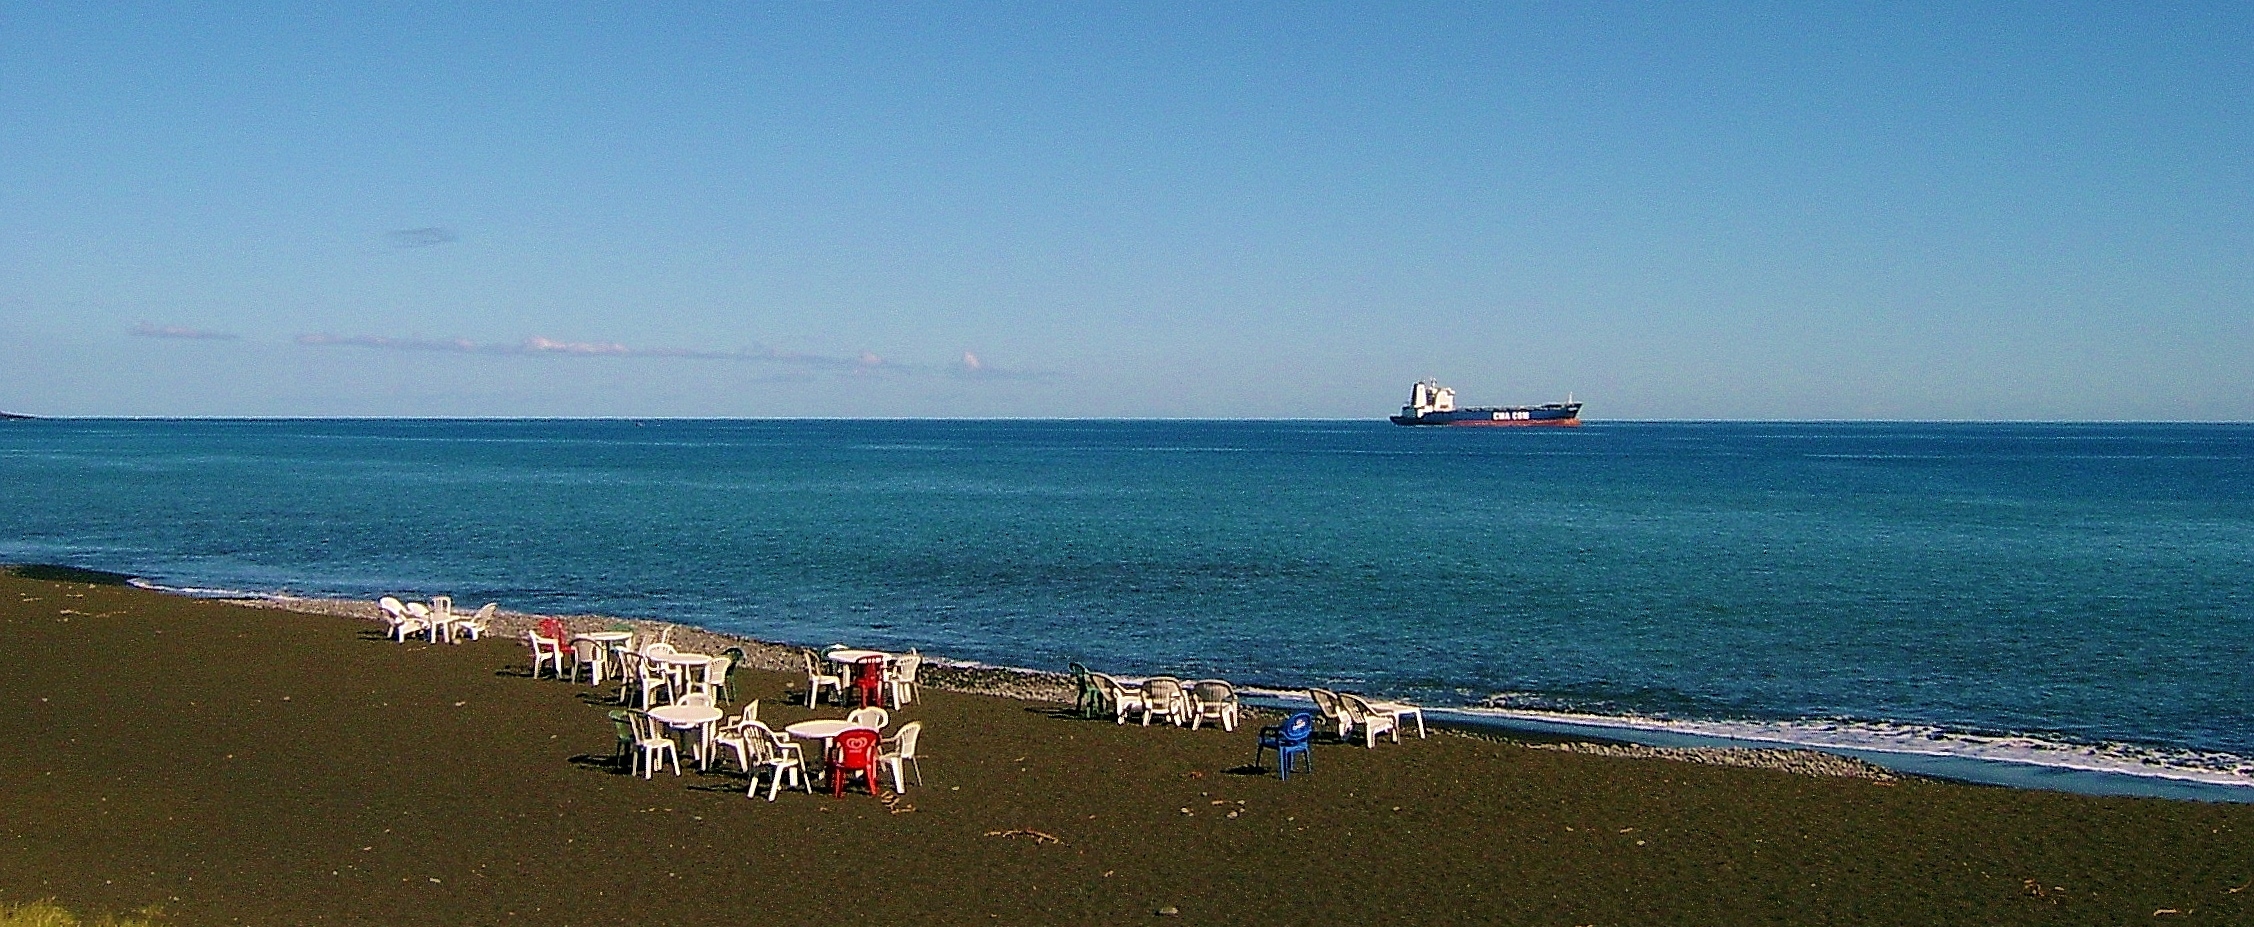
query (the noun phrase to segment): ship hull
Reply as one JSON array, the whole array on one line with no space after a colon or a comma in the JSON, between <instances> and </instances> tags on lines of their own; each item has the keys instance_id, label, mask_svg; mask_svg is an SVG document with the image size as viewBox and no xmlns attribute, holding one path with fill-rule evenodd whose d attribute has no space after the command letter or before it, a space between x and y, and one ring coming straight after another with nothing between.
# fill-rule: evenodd
<instances>
[{"instance_id":1,"label":"ship hull","mask_svg":"<svg viewBox=\"0 0 2254 927\"><path fill-rule=\"evenodd\" d=\"M1458 409L1444 412L1427 412L1420 415L1392 415L1389 420L1399 426L1501 427L1575 427L1581 424L1578 416L1579 404L1567 406Z\"/></svg>"}]
</instances>

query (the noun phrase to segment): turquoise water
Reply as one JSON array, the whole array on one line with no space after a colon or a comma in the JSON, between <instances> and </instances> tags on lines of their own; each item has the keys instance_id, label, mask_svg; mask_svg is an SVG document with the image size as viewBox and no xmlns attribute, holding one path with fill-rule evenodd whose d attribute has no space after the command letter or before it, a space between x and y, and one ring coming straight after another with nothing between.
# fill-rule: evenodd
<instances>
[{"instance_id":1,"label":"turquoise water","mask_svg":"<svg viewBox=\"0 0 2254 927\"><path fill-rule=\"evenodd\" d=\"M785 641L907 647L988 663L1058 668L1069 658L1128 674L1168 671L1280 688L1325 683L1470 708L1797 742L1946 753L2254 782L2254 427L2237 425L1594 423L1575 430L1405 429L1363 422L67 420L0 424L0 560L60 562L130 573L167 586L360 596L441 594L523 610L663 617Z\"/></svg>"}]
</instances>

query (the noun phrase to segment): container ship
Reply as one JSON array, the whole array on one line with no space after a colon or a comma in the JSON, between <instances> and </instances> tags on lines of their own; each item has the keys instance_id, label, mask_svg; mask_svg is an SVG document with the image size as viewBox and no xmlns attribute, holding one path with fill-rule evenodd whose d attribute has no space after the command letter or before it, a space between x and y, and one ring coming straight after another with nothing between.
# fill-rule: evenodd
<instances>
[{"instance_id":1,"label":"container ship","mask_svg":"<svg viewBox=\"0 0 2254 927\"><path fill-rule=\"evenodd\" d=\"M1578 414L1582 404L1571 400L1530 406L1457 408L1454 389L1440 385L1436 380L1428 379L1414 384L1409 402L1403 406L1400 414L1389 417L1392 423L1404 426L1446 425L1453 426L1579 426Z\"/></svg>"}]
</instances>

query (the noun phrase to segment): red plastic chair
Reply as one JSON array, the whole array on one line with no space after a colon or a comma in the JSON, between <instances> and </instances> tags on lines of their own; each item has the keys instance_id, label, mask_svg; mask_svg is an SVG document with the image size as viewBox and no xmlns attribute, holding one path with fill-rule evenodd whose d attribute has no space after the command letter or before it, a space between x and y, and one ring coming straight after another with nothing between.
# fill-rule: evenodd
<instances>
[{"instance_id":1,"label":"red plastic chair","mask_svg":"<svg viewBox=\"0 0 2254 927\"><path fill-rule=\"evenodd\" d=\"M877 731L867 728L852 728L840 733L834 740L829 763L829 771L834 797L843 796L846 781L852 773L859 772L871 795L877 795L877 773L880 736Z\"/></svg>"},{"instance_id":2,"label":"red plastic chair","mask_svg":"<svg viewBox=\"0 0 2254 927\"><path fill-rule=\"evenodd\" d=\"M858 701L858 707L868 707L872 701L879 707L884 707L884 669L885 659L880 656L870 656L857 660L853 683Z\"/></svg>"},{"instance_id":3,"label":"red plastic chair","mask_svg":"<svg viewBox=\"0 0 2254 927\"><path fill-rule=\"evenodd\" d=\"M537 627L540 635L556 641L560 646L569 648L568 633L564 624L560 619L552 618L543 618L538 623Z\"/></svg>"}]
</instances>

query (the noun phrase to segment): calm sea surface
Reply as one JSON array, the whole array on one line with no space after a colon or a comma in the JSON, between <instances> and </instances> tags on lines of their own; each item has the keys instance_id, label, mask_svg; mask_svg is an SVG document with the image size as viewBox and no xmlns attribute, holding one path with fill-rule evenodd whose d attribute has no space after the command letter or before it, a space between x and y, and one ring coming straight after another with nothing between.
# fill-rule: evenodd
<instances>
[{"instance_id":1,"label":"calm sea surface","mask_svg":"<svg viewBox=\"0 0 2254 927\"><path fill-rule=\"evenodd\" d=\"M442 594L516 609L669 618L779 641L906 647L992 663L1058 669L1070 658L1122 674L1172 672L1281 688L1324 683L1451 705L1593 716L1636 725L2146 769L2254 781L2254 425L1595 423L1577 430L1405 429L1369 422L66 420L0 423L0 561L68 563L129 573L169 586L356 596Z\"/></svg>"}]
</instances>

